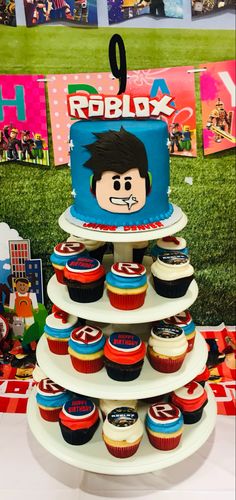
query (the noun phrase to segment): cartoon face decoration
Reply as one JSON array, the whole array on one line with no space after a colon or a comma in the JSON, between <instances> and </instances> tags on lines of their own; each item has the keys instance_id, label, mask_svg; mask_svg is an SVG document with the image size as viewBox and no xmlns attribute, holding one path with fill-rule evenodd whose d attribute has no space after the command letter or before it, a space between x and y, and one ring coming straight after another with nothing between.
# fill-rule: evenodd
<instances>
[{"instance_id":1,"label":"cartoon face decoration","mask_svg":"<svg viewBox=\"0 0 236 500\"><path fill-rule=\"evenodd\" d=\"M22 280L17 280L16 283L15 287L17 292L21 294L23 294L27 293L30 285L29 284L28 280L24 279Z\"/></svg>"},{"instance_id":2,"label":"cartoon face decoration","mask_svg":"<svg viewBox=\"0 0 236 500\"><path fill-rule=\"evenodd\" d=\"M145 146L141 140L121 127L120 131L111 130L101 133L94 134L98 139L91 144L85 146L91 155L90 159L83 165L93 171L91 178L91 191L96 197L98 205L103 209L113 213L117 213L126 214L136 212L143 208L146 202L146 197L150 189L150 183L148 169L148 163Z\"/></svg>"},{"instance_id":3,"label":"cartoon face decoration","mask_svg":"<svg viewBox=\"0 0 236 500\"><path fill-rule=\"evenodd\" d=\"M96 184L96 198L100 207L111 212L120 213L124 213L135 212L141 209L145 205L146 199L146 187L145 178L141 177L138 169L133 168L122 174L111 171L107 171L103 173L101 179Z\"/></svg>"}]
</instances>

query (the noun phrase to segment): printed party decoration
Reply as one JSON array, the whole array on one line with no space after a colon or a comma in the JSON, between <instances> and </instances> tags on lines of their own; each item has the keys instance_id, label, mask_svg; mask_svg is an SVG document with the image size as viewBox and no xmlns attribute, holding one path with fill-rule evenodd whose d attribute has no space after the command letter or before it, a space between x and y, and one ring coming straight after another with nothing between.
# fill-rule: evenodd
<instances>
[{"instance_id":1,"label":"printed party decoration","mask_svg":"<svg viewBox=\"0 0 236 500\"><path fill-rule=\"evenodd\" d=\"M16 19L15 4L15 0L0 0L0 24L10 26L16 26Z\"/></svg>"},{"instance_id":2,"label":"printed party decoration","mask_svg":"<svg viewBox=\"0 0 236 500\"><path fill-rule=\"evenodd\" d=\"M216 15L217 13L226 9L234 9L235 7L235 0L190 0L191 2L191 6L192 16L193 18L200 17L201 17L207 14Z\"/></svg>"},{"instance_id":3,"label":"printed party decoration","mask_svg":"<svg viewBox=\"0 0 236 500\"><path fill-rule=\"evenodd\" d=\"M174 96L175 111L169 118L162 116L168 124L169 130L169 148L171 154L189 156L196 156L196 119L195 102L194 75L191 71L193 66L169 68L129 71L126 89L126 93L132 96L149 95L153 98L162 94L166 94ZM68 164L70 148L73 148L73 144L69 144L69 129L74 120L68 116L67 103L67 94L83 91L93 95L97 94L114 95L118 94L119 82L111 73L83 73L79 74L55 75L47 75L48 85L48 91L52 133L55 165ZM181 87L177 84L181 80Z\"/></svg>"},{"instance_id":4,"label":"printed party decoration","mask_svg":"<svg viewBox=\"0 0 236 500\"><path fill-rule=\"evenodd\" d=\"M37 26L35 25L55 22L67 22L78 25L85 26L97 26L97 0L24 0L25 13L26 17L26 23L28 27Z\"/></svg>"},{"instance_id":5,"label":"printed party decoration","mask_svg":"<svg viewBox=\"0 0 236 500\"><path fill-rule=\"evenodd\" d=\"M0 162L13 161L20 161L45 166L49 165L48 138L46 111L45 88L44 77L41 75L0 75Z\"/></svg>"},{"instance_id":6,"label":"printed party decoration","mask_svg":"<svg viewBox=\"0 0 236 500\"><path fill-rule=\"evenodd\" d=\"M203 138L204 154L206 155L235 147L236 141L236 121L235 117L236 105L236 79L235 60L221 62L209 63L201 65L202 70L200 78L200 87L202 107L202 118Z\"/></svg>"},{"instance_id":7,"label":"printed party decoration","mask_svg":"<svg viewBox=\"0 0 236 500\"><path fill-rule=\"evenodd\" d=\"M148 15L157 18L173 17L174 18L183 18L183 0L107 0L108 10L108 14L109 24L119 23L130 19L144 15Z\"/></svg>"}]
</instances>

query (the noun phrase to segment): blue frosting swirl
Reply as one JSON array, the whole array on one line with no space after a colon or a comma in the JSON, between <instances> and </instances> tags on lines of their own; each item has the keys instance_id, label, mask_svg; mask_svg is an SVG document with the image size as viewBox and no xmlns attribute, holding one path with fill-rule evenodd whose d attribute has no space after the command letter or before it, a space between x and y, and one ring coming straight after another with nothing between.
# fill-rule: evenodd
<instances>
[{"instance_id":1,"label":"blue frosting swirl","mask_svg":"<svg viewBox=\"0 0 236 500\"><path fill-rule=\"evenodd\" d=\"M65 339L70 337L70 335L74 328L76 328L76 325L70 326L72 327L62 329L58 329L50 327L46 324L45 323L44 332L47 334L52 337L60 339Z\"/></svg>"},{"instance_id":2,"label":"blue frosting swirl","mask_svg":"<svg viewBox=\"0 0 236 500\"><path fill-rule=\"evenodd\" d=\"M193 321L191 321L188 325L184 326L181 326L182 330L183 329L186 336L189 335L195 331L195 325Z\"/></svg>"},{"instance_id":3,"label":"blue frosting swirl","mask_svg":"<svg viewBox=\"0 0 236 500\"><path fill-rule=\"evenodd\" d=\"M92 354L97 352L103 349L105 342L105 338L104 335L101 339L91 344L84 344L73 341L70 337L69 343L69 347L73 350L78 353L85 354Z\"/></svg>"},{"instance_id":4,"label":"blue frosting swirl","mask_svg":"<svg viewBox=\"0 0 236 500\"><path fill-rule=\"evenodd\" d=\"M69 392L66 391L61 394L53 396L44 396L39 393L36 394L36 400L39 405L47 407L56 408L61 407L69 400L71 396Z\"/></svg>"},{"instance_id":5,"label":"blue frosting swirl","mask_svg":"<svg viewBox=\"0 0 236 500\"><path fill-rule=\"evenodd\" d=\"M61 266L65 266L66 264L72 257L71 255L63 256L61 256L53 252L50 257L50 260L52 264L60 265ZM76 258L79 254L79 257L89 257L89 254L87 250L85 250L75 255Z\"/></svg>"},{"instance_id":6,"label":"blue frosting swirl","mask_svg":"<svg viewBox=\"0 0 236 500\"><path fill-rule=\"evenodd\" d=\"M178 420L173 421L175 422L170 421L166 423L161 423L155 422L151 419L149 415L147 413L146 420L146 424L147 428L154 432L160 433L164 433L169 434L174 433L181 429L184 423L182 414L179 416Z\"/></svg>"},{"instance_id":7,"label":"blue frosting swirl","mask_svg":"<svg viewBox=\"0 0 236 500\"><path fill-rule=\"evenodd\" d=\"M131 277L125 277L119 276L111 272L109 272L106 276L106 280L109 285L119 288L128 289L133 289L141 287L147 283L147 279L146 275L135 277L129 278Z\"/></svg>"}]
</instances>

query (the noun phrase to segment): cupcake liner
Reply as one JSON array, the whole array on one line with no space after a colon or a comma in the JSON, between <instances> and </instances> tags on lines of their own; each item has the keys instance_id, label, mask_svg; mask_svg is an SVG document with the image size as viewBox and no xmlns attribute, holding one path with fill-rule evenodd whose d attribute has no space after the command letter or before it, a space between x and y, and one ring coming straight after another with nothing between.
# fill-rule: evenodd
<instances>
[{"instance_id":1,"label":"cupcake liner","mask_svg":"<svg viewBox=\"0 0 236 500\"><path fill-rule=\"evenodd\" d=\"M206 401L202 407L192 412L188 412L181 410L183 416L184 422L184 424L194 424L200 421L202 417L203 411L204 408L208 401Z\"/></svg>"},{"instance_id":2,"label":"cupcake liner","mask_svg":"<svg viewBox=\"0 0 236 500\"><path fill-rule=\"evenodd\" d=\"M53 340L47 337L46 337L50 351L55 354L62 355L67 355L68 353L68 341L61 341L57 339Z\"/></svg>"},{"instance_id":3,"label":"cupcake liner","mask_svg":"<svg viewBox=\"0 0 236 500\"><path fill-rule=\"evenodd\" d=\"M145 248L141 248L137 249L133 248L133 262L137 263L142 264L143 259L145 252L147 248L146 246Z\"/></svg>"},{"instance_id":4,"label":"cupcake liner","mask_svg":"<svg viewBox=\"0 0 236 500\"><path fill-rule=\"evenodd\" d=\"M123 382L135 380L140 375L144 360L142 360L139 362L132 365L120 365L109 360L105 357L104 359L106 371L107 371L107 375L114 380L119 381L123 381Z\"/></svg>"},{"instance_id":5,"label":"cupcake liner","mask_svg":"<svg viewBox=\"0 0 236 500\"><path fill-rule=\"evenodd\" d=\"M154 287L157 294L164 297L169 298L176 298L181 297L185 295L188 289L190 284L194 277L193 275L188 277L181 278L176 280L168 281L162 280L153 275Z\"/></svg>"},{"instance_id":6,"label":"cupcake liner","mask_svg":"<svg viewBox=\"0 0 236 500\"><path fill-rule=\"evenodd\" d=\"M70 284L67 284L68 288L69 295L72 300L76 302L83 303L88 303L98 301L103 296L104 284L104 279L102 283L102 284L97 285L92 287L90 286L87 288L84 287L82 288L70 286Z\"/></svg>"},{"instance_id":7,"label":"cupcake liner","mask_svg":"<svg viewBox=\"0 0 236 500\"><path fill-rule=\"evenodd\" d=\"M97 259L100 263L102 263L103 257L107 248L107 243L104 244L104 245L94 250L90 251L89 252L90 257L93 258Z\"/></svg>"},{"instance_id":8,"label":"cupcake liner","mask_svg":"<svg viewBox=\"0 0 236 500\"><path fill-rule=\"evenodd\" d=\"M165 358L161 358L158 356L153 356L151 352L149 350L148 355L148 357L151 364L153 368L157 371L164 373L172 373L178 371L181 367L185 358L185 352L181 357L180 355L177 359Z\"/></svg>"},{"instance_id":9,"label":"cupcake liner","mask_svg":"<svg viewBox=\"0 0 236 500\"><path fill-rule=\"evenodd\" d=\"M57 408L51 410L42 408L39 406L38 405L40 413L40 414L43 419L50 422L58 422L59 420L59 416L61 409L61 407Z\"/></svg>"},{"instance_id":10,"label":"cupcake liner","mask_svg":"<svg viewBox=\"0 0 236 500\"><path fill-rule=\"evenodd\" d=\"M81 445L85 444L91 440L98 427L99 423L99 417L98 419L90 428L86 429L82 429L72 430L62 424L59 418L59 422L61 431L63 437L66 442L72 445Z\"/></svg>"},{"instance_id":11,"label":"cupcake liner","mask_svg":"<svg viewBox=\"0 0 236 500\"><path fill-rule=\"evenodd\" d=\"M104 364L104 360L103 356L92 360L84 360L70 355L71 361L73 366L75 370L81 373L94 373L99 371L103 368Z\"/></svg>"},{"instance_id":12,"label":"cupcake liner","mask_svg":"<svg viewBox=\"0 0 236 500\"><path fill-rule=\"evenodd\" d=\"M61 269L59 269L53 266L53 268L57 278L57 281L61 284L65 284L64 279L64 267Z\"/></svg>"},{"instance_id":13,"label":"cupcake liner","mask_svg":"<svg viewBox=\"0 0 236 500\"><path fill-rule=\"evenodd\" d=\"M143 292L139 294L128 295L127 293L126 295L116 294L108 289L108 295L111 305L116 308L122 310L130 310L140 308L144 303L146 294L146 290Z\"/></svg>"},{"instance_id":14,"label":"cupcake liner","mask_svg":"<svg viewBox=\"0 0 236 500\"><path fill-rule=\"evenodd\" d=\"M104 441L106 446L108 450L111 455L117 458L126 458L130 457L136 453L138 449L140 442L138 444L132 445L125 447L121 447L113 446L108 444Z\"/></svg>"},{"instance_id":15,"label":"cupcake liner","mask_svg":"<svg viewBox=\"0 0 236 500\"><path fill-rule=\"evenodd\" d=\"M195 338L195 334L194 337L192 337L189 341L187 337L188 347L187 352L193 351L192 350L194 346Z\"/></svg>"},{"instance_id":16,"label":"cupcake liner","mask_svg":"<svg viewBox=\"0 0 236 500\"><path fill-rule=\"evenodd\" d=\"M174 449L179 445L182 435L182 433L177 436L173 437L168 437L168 436L164 438L162 437L155 436L149 432L147 428L147 432L149 441L153 447L161 450L166 451Z\"/></svg>"}]
</instances>

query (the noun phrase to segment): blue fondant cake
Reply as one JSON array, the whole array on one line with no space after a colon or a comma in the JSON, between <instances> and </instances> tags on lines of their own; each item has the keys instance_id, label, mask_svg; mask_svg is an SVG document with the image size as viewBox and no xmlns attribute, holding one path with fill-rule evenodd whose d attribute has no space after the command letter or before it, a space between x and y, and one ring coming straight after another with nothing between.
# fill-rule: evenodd
<instances>
[{"instance_id":1,"label":"blue fondant cake","mask_svg":"<svg viewBox=\"0 0 236 500\"><path fill-rule=\"evenodd\" d=\"M71 216L86 222L119 226L128 226L145 224L163 220L171 216L173 209L168 200L169 172L168 132L166 122L158 120L127 120L78 121L71 126L70 137L72 146L71 151L71 164L72 186L74 197L74 203L71 209Z\"/></svg>"}]
</instances>

